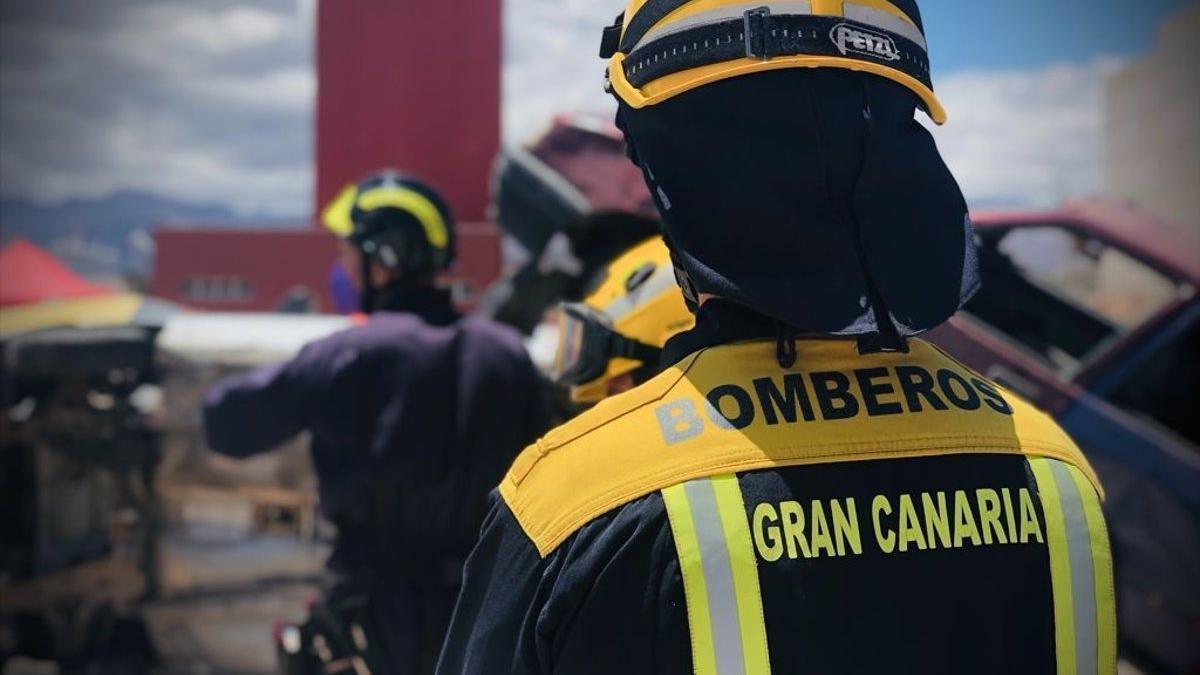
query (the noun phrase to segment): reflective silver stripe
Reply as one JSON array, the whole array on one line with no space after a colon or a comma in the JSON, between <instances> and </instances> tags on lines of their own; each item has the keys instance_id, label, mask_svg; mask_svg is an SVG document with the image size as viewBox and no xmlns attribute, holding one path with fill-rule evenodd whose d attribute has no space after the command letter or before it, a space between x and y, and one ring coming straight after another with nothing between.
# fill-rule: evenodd
<instances>
[{"instance_id":1,"label":"reflective silver stripe","mask_svg":"<svg viewBox=\"0 0 1200 675\"><path fill-rule=\"evenodd\" d=\"M919 45L923 50L927 50L927 45L924 37L915 25L891 13L872 7L846 2L844 6L844 14L845 18L886 30L902 36Z\"/></svg>"},{"instance_id":2,"label":"reflective silver stripe","mask_svg":"<svg viewBox=\"0 0 1200 675\"><path fill-rule=\"evenodd\" d=\"M807 15L811 14L811 3L807 0L778 0L773 2L748 2L697 13L679 20L657 26L646 32L633 48L634 50L656 39L689 29L741 18L747 10L767 6L772 14L788 14Z\"/></svg>"},{"instance_id":3,"label":"reflective silver stripe","mask_svg":"<svg viewBox=\"0 0 1200 675\"><path fill-rule=\"evenodd\" d=\"M744 675L744 657L731 561L712 482L706 479L687 482L684 487L701 551L703 572L708 599L713 645L717 670L720 675Z\"/></svg>"},{"instance_id":4,"label":"reflective silver stripe","mask_svg":"<svg viewBox=\"0 0 1200 675\"><path fill-rule=\"evenodd\" d=\"M778 0L773 2L750 2L727 6L695 14L679 20L657 26L646 32L630 52L663 37L682 31L741 18L747 10L766 6L772 15L812 15L811 3L807 0ZM900 35L927 49L927 44L924 37L915 25L891 13L868 6L845 2L843 6L843 16L848 19Z\"/></svg>"},{"instance_id":5,"label":"reflective silver stripe","mask_svg":"<svg viewBox=\"0 0 1200 675\"><path fill-rule=\"evenodd\" d=\"M654 297L677 285L673 268L669 265L659 265L652 276L631 292L616 299L603 309L604 314L610 318L613 322L617 322L636 309L643 300L648 297Z\"/></svg>"},{"instance_id":6,"label":"reflective silver stripe","mask_svg":"<svg viewBox=\"0 0 1200 675\"><path fill-rule=\"evenodd\" d=\"M1049 464L1058 490L1065 523L1069 567L1071 571L1072 602L1075 633L1076 671L1080 675L1097 675L1097 637L1095 585L1091 542L1091 538L1078 489L1070 474L1067 465L1060 461L1052 460Z\"/></svg>"}]
</instances>

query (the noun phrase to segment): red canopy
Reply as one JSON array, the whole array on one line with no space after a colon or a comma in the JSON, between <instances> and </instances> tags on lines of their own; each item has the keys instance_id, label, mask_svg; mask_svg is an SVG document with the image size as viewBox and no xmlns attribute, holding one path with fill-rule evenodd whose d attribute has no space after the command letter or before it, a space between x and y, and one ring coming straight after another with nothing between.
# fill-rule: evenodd
<instances>
[{"instance_id":1,"label":"red canopy","mask_svg":"<svg viewBox=\"0 0 1200 675\"><path fill-rule=\"evenodd\" d=\"M51 254L26 240L18 238L0 251L0 307L57 298L70 298L97 295L111 292L109 289L93 284L69 268Z\"/></svg>"}]
</instances>

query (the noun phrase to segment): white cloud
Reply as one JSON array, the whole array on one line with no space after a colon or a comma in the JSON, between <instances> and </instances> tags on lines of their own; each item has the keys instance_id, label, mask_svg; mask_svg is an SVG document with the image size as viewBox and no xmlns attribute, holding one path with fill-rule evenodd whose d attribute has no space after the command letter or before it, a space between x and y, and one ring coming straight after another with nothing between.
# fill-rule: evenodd
<instances>
[{"instance_id":1,"label":"white cloud","mask_svg":"<svg viewBox=\"0 0 1200 675\"><path fill-rule=\"evenodd\" d=\"M234 75L211 78L193 89L194 94L212 97L214 102L257 108L261 110L276 110L285 115L308 109L313 105L316 84L311 67L299 66L282 68L258 75Z\"/></svg>"},{"instance_id":2,"label":"white cloud","mask_svg":"<svg viewBox=\"0 0 1200 675\"><path fill-rule=\"evenodd\" d=\"M624 0L509 0L504 3L503 136L505 143L519 143L549 123L555 114L566 112L596 112L611 120L616 107L612 98L603 91L604 61L598 57L601 31L624 7Z\"/></svg>"},{"instance_id":3,"label":"white cloud","mask_svg":"<svg viewBox=\"0 0 1200 675\"><path fill-rule=\"evenodd\" d=\"M1078 65L1055 65L1031 71L966 71L939 78L934 85L951 118L946 125L933 129L938 145L969 200L976 203L1051 206L1067 197L1093 194L1099 191L1103 145L1103 78L1118 65L1111 59Z\"/></svg>"},{"instance_id":4,"label":"white cloud","mask_svg":"<svg viewBox=\"0 0 1200 675\"><path fill-rule=\"evenodd\" d=\"M138 189L184 199L225 203L244 213L305 214L311 209L313 95L311 4L303 0L273 0L250 3L228 0L201 3L131 0L64 6L32 0L4 0L0 43L0 194L50 202L72 197L97 197L119 189Z\"/></svg>"},{"instance_id":5,"label":"white cloud","mask_svg":"<svg viewBox=\"0 0 1200 675\"><path fill-rule=\"evenodd\" d=\"M153 3L127 7L120 35L162 50L162 54L183 50L221 54L229 51L268 44L280 38L285 30L293 28L287 16L252 6L236 6L215 9L194 3L170 2Z\"/></svg>"}]
</instances>

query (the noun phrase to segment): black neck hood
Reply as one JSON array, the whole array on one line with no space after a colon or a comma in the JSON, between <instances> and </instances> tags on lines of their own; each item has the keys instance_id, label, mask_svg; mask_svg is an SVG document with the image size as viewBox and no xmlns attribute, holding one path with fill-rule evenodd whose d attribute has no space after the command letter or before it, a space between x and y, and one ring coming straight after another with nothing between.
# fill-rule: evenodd
<instances>
[{"instance_id":1,"label":"black neck hood","mask_svg":"<svg viewBox=\"0 0 1200 675\"><path fill-rule=\"evenodd\" d=\"M833 69L784 69L718 81L643 109L621 106L617 117L660 210L673 256L695 292L717 295L787 325L798 333L865 338L860 343L902 348L903 338L932 328L947 320L978 287L977 259L965 201L928 132L913 118L918 100L904 87L876 76Z\"/></svg>"},{"instance_id":2,"label":"black neck hood","mask_svg":"<svg viewBox=\"0 0 1200 675\"><path fill-rule=\"evenodd\" d=\"M374 301L376 311L411 313L421 317L425 322L434 325L449 325L458 320L461 315L454 309L450 290L426 285L415 285L400 283L394 283L376 291Z\"/></svg>"},{"instance_id":3,"label":"black neck hood","mask_svg":"<svg viewBox=\"0 0 1200 675\"><path fill-rule=\"evenodd\" d=\"M713 299L706 302L697 309L695 326L670 338L664 346L660 364L664 368L674 365L689 355L708 347L736 342L778 336L780 322L747 308L722 299Z\"/></svg>"}]
</instances>

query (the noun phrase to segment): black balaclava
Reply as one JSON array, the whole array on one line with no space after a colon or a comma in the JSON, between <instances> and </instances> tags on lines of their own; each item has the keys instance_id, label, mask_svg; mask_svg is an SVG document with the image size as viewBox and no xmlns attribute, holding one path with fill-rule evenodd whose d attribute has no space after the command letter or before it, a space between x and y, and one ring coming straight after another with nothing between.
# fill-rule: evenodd
<instances>
[{"instance_id":1,"label":"black balaclava","mask_svg":"<svg viewBox=\"0 0 1200 675\"><path fill-rule=\"evenodd\" d=\"M710 293L751 308L800 333L858 337L866 349L904 349L903 338L933 328L950 317L979 287L973 236L964 199L927 130L913 118L918 100L908 89L878 76L831 68L791 68L717 81L639 110L620 103L617 119L663 216L667 238L687 291Z\"/></svg>"},{"instance_id":2,"label":"black balaclava","mask_svg":"<svg viewBox=\"0 0 1200 675\"><path fill-rule=\"evenodd\" d=\"M436 275L453 261L454 251L453 221L446 216L450 244L444 249L437 249L431 245L421 224L412 214L398 208L381 208L359 215L352 240L360 251L362 275L361 280L360 305L363 312L408 310L409 299L423 295L420 286L431 286ZM377 263L388 269L392 276L384 286L376 286L371 277L371 268Z\"/></svg>"}]
</instances>

